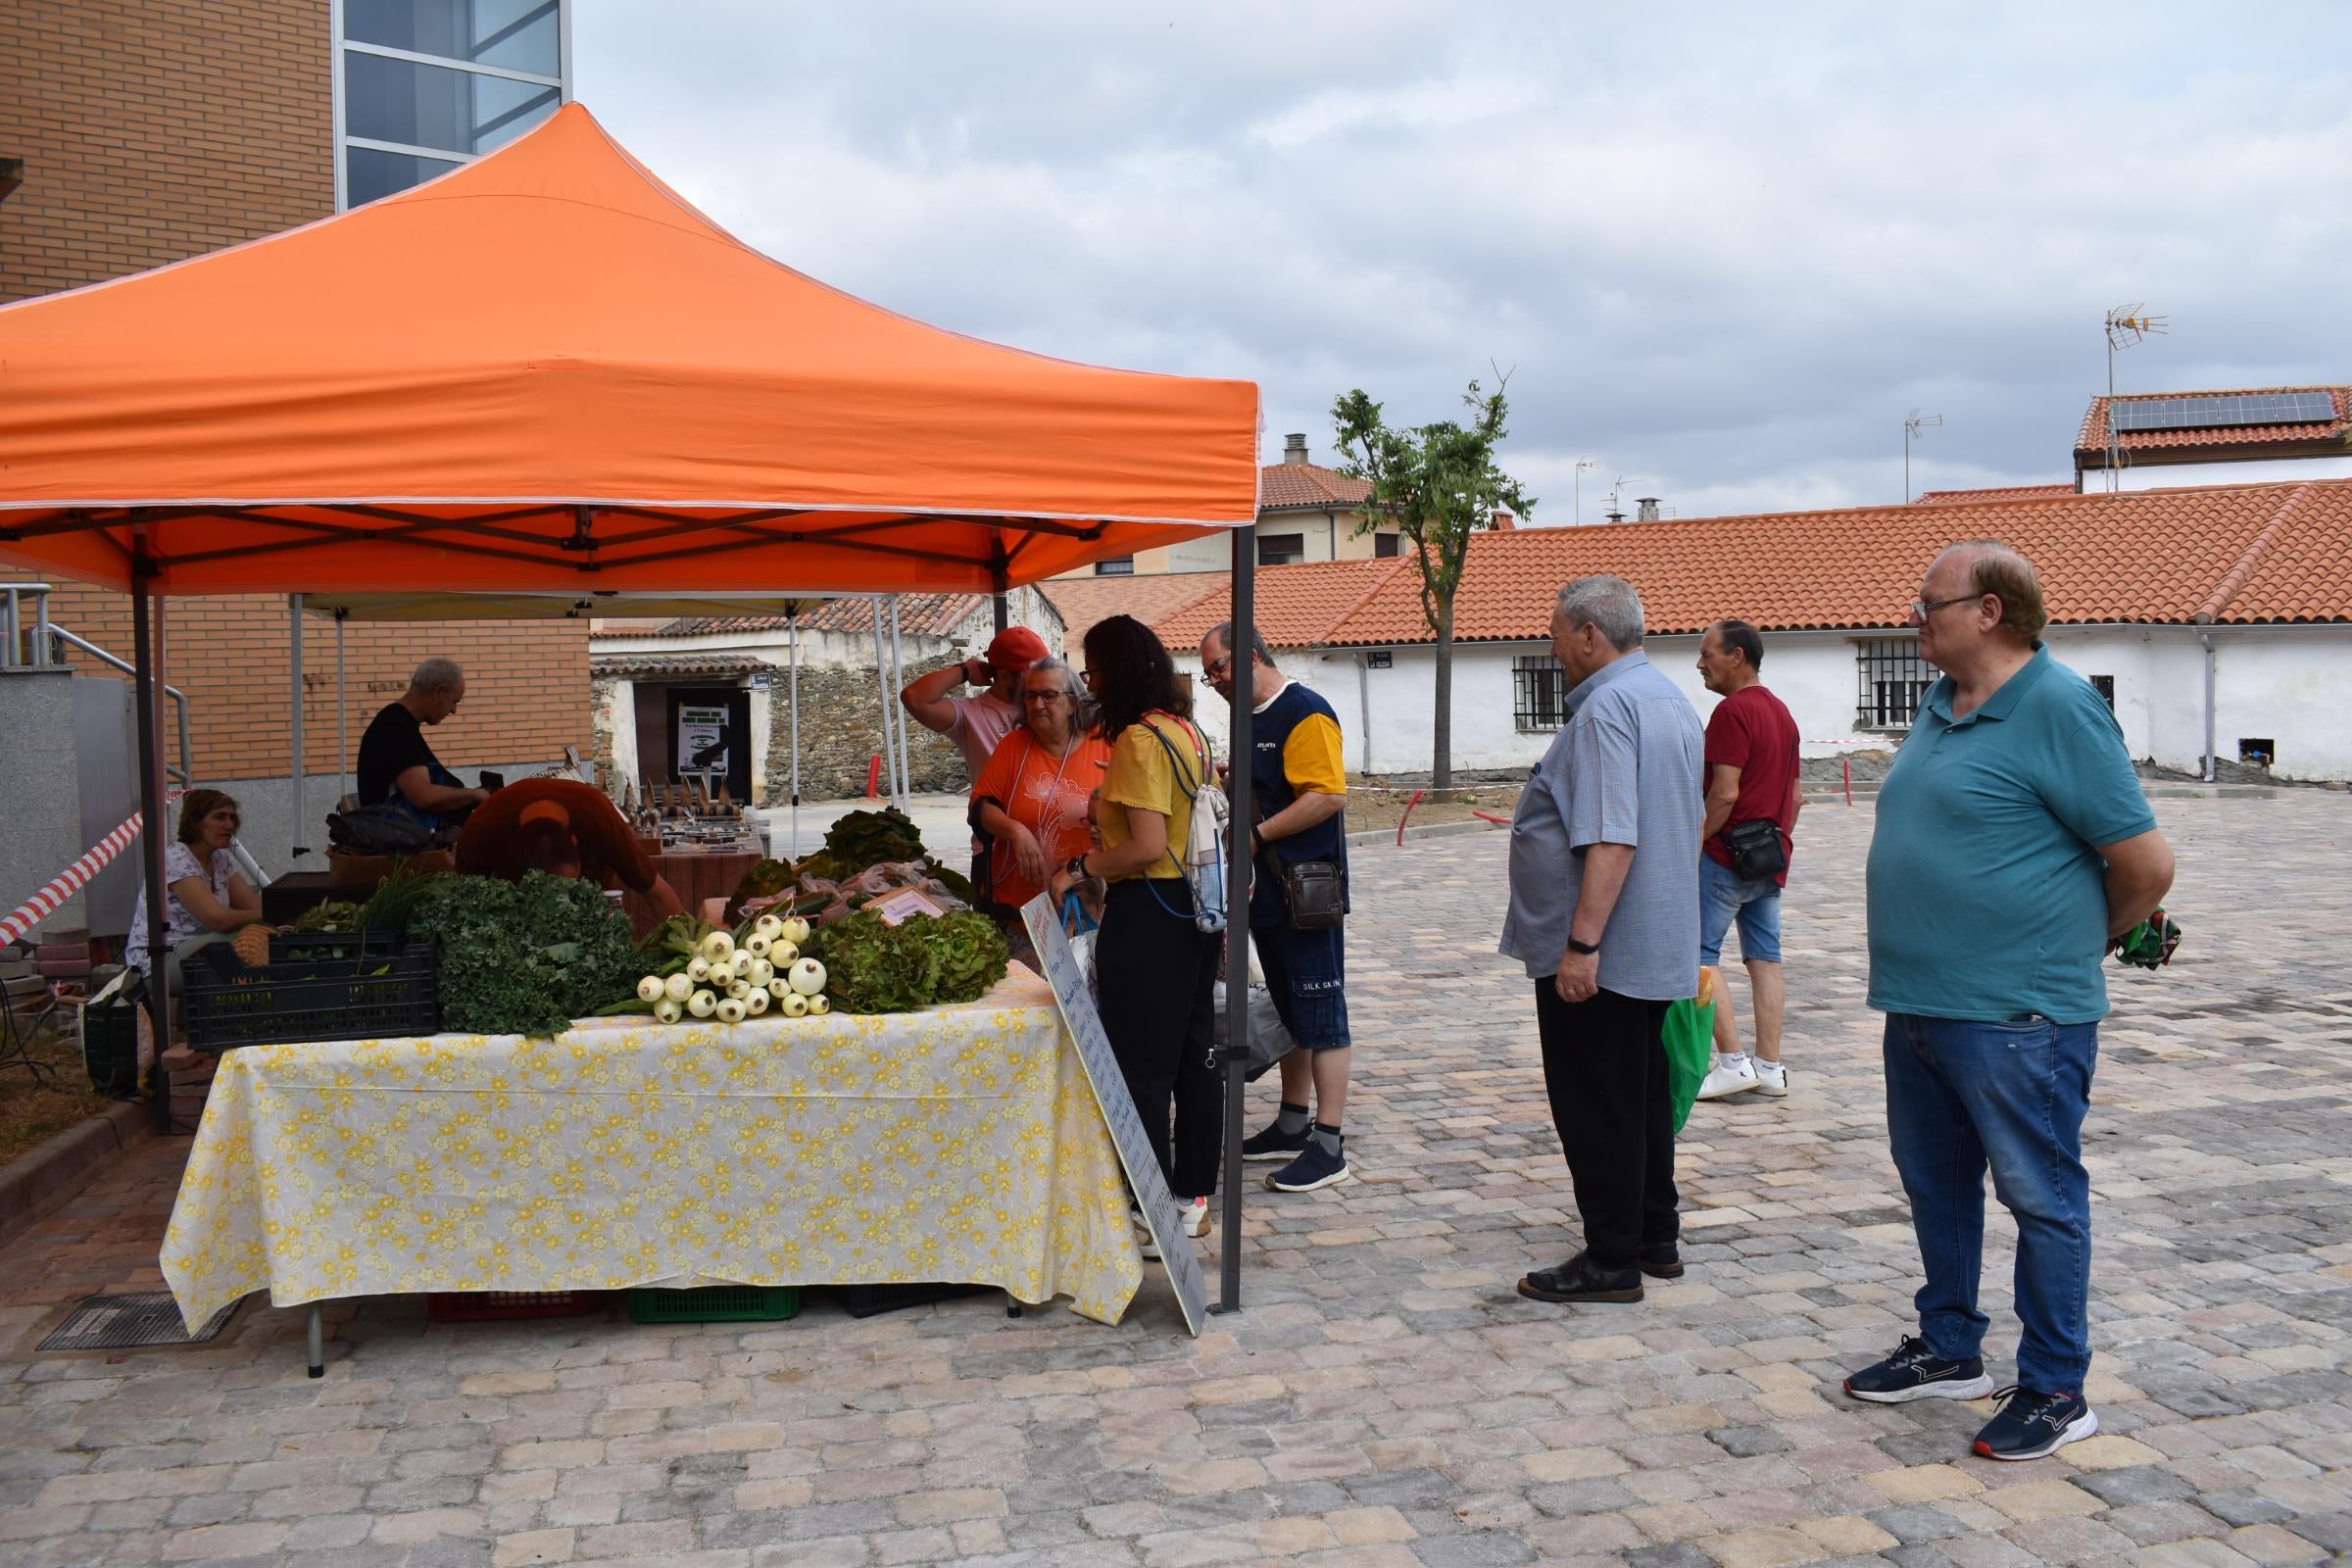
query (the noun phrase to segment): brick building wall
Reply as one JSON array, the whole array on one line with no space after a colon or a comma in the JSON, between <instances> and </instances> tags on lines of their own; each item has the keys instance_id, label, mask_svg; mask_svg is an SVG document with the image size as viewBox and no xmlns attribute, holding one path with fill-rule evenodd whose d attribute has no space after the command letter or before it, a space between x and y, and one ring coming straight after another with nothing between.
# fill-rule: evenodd
<instances>
[{"instance_id":1,"label":"brick building wall","mask_svg":"<svg viewBox=\"0 0 2352 1568\"><path fill-rule=\"evenodd\" d=\"M350 748L354 754L369 717L404 689L416 662L435 654L454 658L467 670L467 696L460 710L431 733L434 750L452 767L560 759L564 745L591 745L587 623L576 619L548 622L482 621L446 624L350 621L344 630ZM167 610L166 679L189 697L193 762L198 779L271 777L290 773L291 631L286 601L273 595L173 599ZM329 775L339 768L334 623L312 615L305 624L305 772ZM131 657L132 633L126 596L74 587L51 595L51 618L122 658ZM75 661L91 673L111 673L76 654Z\"/></svg>"},{"instance_id":2,"label":"brick building wall","mask_svg":"<svg viewBox=\"0 0 2352 1568\"><path fill-rule=\"evenodd\" d=\"M24 183L0 204L0 303L122 276L330 216L334 210L328 0L0 0L0 156L24 159ZM468 700L432 737L438 754L453 766L548 759L590 739L586 624L471 622L442 626L399 624L349 627L351 744L422 656L443 653L469 668ZM284 599L270 595L173 600L169 613L168 679L190 695L196 775L246 779L289 773L289 622ZM306 770L323 775L338 767L332 625L314 618L306 643ZM127 597L60 584L51 609L58 621L127 660L132 646Z\"/></svg>"},{"instance_id":3,"label":"brick building wall","mask_svg":"<svg viewBox=\"0 0 2352 1568\"><path fill-rule=\"evenodd\" d=\"M326 0L10 0L0 8L0 155L24 159L24 184L0 205L0 303L141 270L330 215L333 209L329 14Z\"/></svg>"}]
</instances>

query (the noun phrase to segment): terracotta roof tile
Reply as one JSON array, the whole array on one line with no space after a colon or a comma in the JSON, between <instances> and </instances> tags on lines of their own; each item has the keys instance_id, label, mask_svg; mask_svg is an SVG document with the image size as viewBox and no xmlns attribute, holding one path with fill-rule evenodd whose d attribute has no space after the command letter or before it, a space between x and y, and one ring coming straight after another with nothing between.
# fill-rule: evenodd
<instances>
[{"instance_id":1,"label":"terracotta roof tile","mask_svg":"<svg viewBox=\"0 0 2352 1568\"><path fill-rule=\"evenodd\" d=\"M2333 397L2337 416L2332 421L2173 430L2126 430L2118 433L2119 447L2124 452L2304 445L2345 447L2352 422L2352 385L2315 385L2123 395L2115 400L2120 405L2176 397L2258 396L2301 392L2327 393ZM2077 436L2077 459L2102 458L2106 448L2107 397L2094 395Z\"/></svg>"},{"instance_id":2,"label":"terracotta roof tile","mask_svg":"<svg viewBox=\"0 0 2352 1568\"><path fill-rule=\"evenodd\" d=\"M1412 557L1311 563L1263 567L1253 574L1253 620L1271 647L1299 648L1326 644L1333 629L1399 573ZM1162 640L1177 651L1196 646L1210 628L1230 618L1231 600L1222 573L1215 591L1197 596L1188 606L1152 623Z\"/></svg>"},{"instance_id":3,"label":"terracotta roof tile","mask_svg":"<svg viewBox=\"0 0 2352 1568\"><path fill-rule=\"evenodd\" d=\"M2035 561L2054 621L2190 623L2203 612L2224 622L2352 620L2352 479L2047 497L1683 520L1594 528L1481 532L1473 538L1454 615L1458 641L1540 639L1558 587L1577 576L1609 571L1631 580L1642 596L1651 632L1693 633L1722 616L1740 616L1768 630L1897 626L1929 561L1945 544L1978 536L2007 539ZM1387 579L1322 640L1334 646L1428 642L1414 575L1409 568ZM1326 571L1322 564L1259 573Z\"/></svg>"},{"instance_id":4,"label":"terracotta roof tile","mask_svg":"<svg viewBox=\"0 0 2352 1568\"><path fill-rule=\"evenodd\" d=\"M1938 490L1922 492L1914 500L1914 504L1980 503L2077 494L2075 485L2067 481L2047 484L1971 489Z\"/></svg>"},{"instance_id":5,"label":"terracotta roof tile","mask_svg":"<svg viewBox=\"0 0 2352 1568\"><path fill-rule=\"evenodd\" d=\"M593 676L675 679L736 677L774 668L764 662L747 655L670 655L623 653L591 655L591 672Z\"/></svg>"},{"instance_id":6,"label":"terracotta roof tile","mask_svg":"<svg viewBox=\"0 0 2352 1568\"><path fill-rule=\"evenodd\" d=\"M1180 610L1194 601L1214 594L1221 603L1230 574L1223 571L1050 579L1038 586L1063 616L1066 648L1074 655L1082 647L1085 633L1099 620L1117 614L1129 614L1149 625Z\"/></svg>"},{"instance_id":7,"label":"terracotta roof tile","mask_svg":"<svg viewBox=\"0 0 2352 1568\"><path fill-rule=\"evenodd\" d=\"M1261 468L1260 512L1290 508L1319 509L1359 506L1369 495L1370 487L1367 481L1347 477L1330 468L1311 464L1278 463Z\"/></svg>"}]
</instances>

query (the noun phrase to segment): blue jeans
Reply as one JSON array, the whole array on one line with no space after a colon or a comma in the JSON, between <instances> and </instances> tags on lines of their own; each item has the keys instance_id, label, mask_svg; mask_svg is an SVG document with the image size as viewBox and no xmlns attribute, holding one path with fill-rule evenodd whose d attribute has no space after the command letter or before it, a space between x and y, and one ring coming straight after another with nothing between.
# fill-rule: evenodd
<instances>
[{"instance_id":1,"label":"blue jeans","mask_svg":"<svg viewBox=\"0 0 2352 1568\"><path fill-rule=\"evenodd\" d=\"M1700 963L1709 966L1720 964L1723 939L1737 918L1742 961L1781 963L1781 890L1773 876L1746 880L1702 855L1700 865L1701 924Z\"/></svg>"},{"instance_id":2,"label":"blue jeans","mask_svg":"<svg viewBox=\"0 0 2352 1568\"><path fill-rule=\"evenodd\" d=\"M1885 1025L1884 1057L1890 1146L1911 1209L1926 1279L1915 1298L1924 1342L1941 1358L1977 1357L1989 1320L1977 1307L1984 1226L1983 1178L1989 1167L1995 1194L2014 1218L2019 1234L2013 1291L2022 1333L2017 1359L2019 1384L2039 1392L2081 1392L2088 1369L2089 1192L2079 1145L2096 1057L2097 1024L2058 1025L2040 1017L2001 1022L1975 1022L1889 1013Z\"/></svg>"}]
</instances>

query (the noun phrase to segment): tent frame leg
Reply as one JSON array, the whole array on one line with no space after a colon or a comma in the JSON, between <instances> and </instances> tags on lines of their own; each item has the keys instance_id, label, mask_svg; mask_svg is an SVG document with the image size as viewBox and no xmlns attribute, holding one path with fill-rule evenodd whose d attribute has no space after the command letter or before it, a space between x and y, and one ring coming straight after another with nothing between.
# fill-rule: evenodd
<instances>
[{"instance_id":1,"label":"tent frame leg","mask_svg":"<svg viewBox=\"0 0 2352 1568\"><path fill-rule=\"evenodd\" d=\"M1242 1155L1245 1123L1246 1072L1250 1054L1249 967L1252 773L1253 747L1249 744L1250 715L1242 704L1235 704L1229 732L1229 797L1233 803L1227 854L1226 1004L1227 1044L1221 1064L1225 1080L1220 1288L1212 1312L1229 1313L1241 1310ZM1231 615L1236 646L1247 647L1253 616L1255 525L1234 529L1232 541Z\"/></svg>"},{"instance_id":2,"label":"tent frame leg","mask_svg":"<svg viewBox=\"0 0 2352 1568\"><path fill-rule=\"evenodd\" d=\"M156 1059L152 1071L150 1108L152 1129L161 1136L171 1131L171 1087L163 1057L171 1044L171 975L166 928L167 895L165 863L169 835L161 728L166 623L164 600L149 593L151 570L142 540L132 576L134 689L141 802L141 862L146 897L148 968L147 999Z\"/></svg>"}]
</instances>

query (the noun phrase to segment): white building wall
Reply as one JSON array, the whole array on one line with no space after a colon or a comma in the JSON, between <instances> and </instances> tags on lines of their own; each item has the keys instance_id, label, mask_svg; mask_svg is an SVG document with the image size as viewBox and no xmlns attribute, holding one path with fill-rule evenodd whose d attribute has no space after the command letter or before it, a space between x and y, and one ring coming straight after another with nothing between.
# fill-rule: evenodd
<instances>
[{"instance_id":1,"label":"white building wall","mask_svg":"<svg viewBox=\"0 0 2352 1568\"><path fill-rule=\"evenodd\" d=\"M2217 628L2216 747L2223 760L2235 760L2240 737L2274 740L2278 777L2308 780L2352 779L2352 728L2343 718L2352 702L2352 624L2304 627ZM2132 757L2189 772L2200 769L2205 747L2204 654L2194 627L2053 628L2047 639L2053 656L2084 676L2113 676L2118 719ZM1433 655L1425 646L1391 649L1392 668L1358 671L1359 649L1284 653L1284 670L1322 691L1342 719L1350 770L1380 774L1429 772L1434 715ZM1763 678L1794 715L1809 759L1894 747L1900 735L1856 728L1858 632L1768 634ZM1533 765L1550 742L1550 733L1517 731L1513 714L1513 659L1547 651L1545 643L1457 646L1454 662L1453 750L1456 770L1511 770ZM1705 691L1695 668L1696 637L1652 637L1645 646L1650 659L1690 696L1703 720L1718 700ZM1222 737L1225 706L1201 682L1203 719ZM1198 676L1198 659L1187 654L1179 663Z\"/></svg>"},{"instance_id":2,"label":"white building wall","mask_svg":"<svg viewBox=\"0 0 2352 1568\"><path fill-rule=\"evenodd\" d=\"M2193 464L2129 465L2121 470L2120 490L2133 491L2193 486L2221 486L2331 479L2352 476L2352 456L2237 461ZM2105 469L2094 467L2083 470L2079 477L2079 489L2084 493L2099 493L2108 489Z\"/></svg>"},{"instance_id":3,"label":"white building wall","mask_svg":"<svg viewBox=\"0 0 2352 1568\"><path fill-rule=\"evenodd\" d=\"M599 781L608 791L616 790L621 781L633 781L641 777L636 714L635 686L632 681L620 680L612 683L607 693L602 722L612 736L612 776Z\"/></svg>"}]
</instances>

